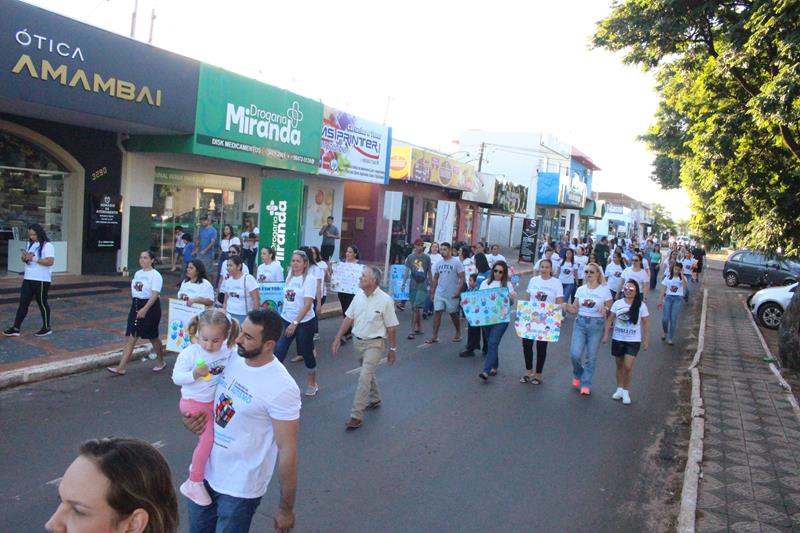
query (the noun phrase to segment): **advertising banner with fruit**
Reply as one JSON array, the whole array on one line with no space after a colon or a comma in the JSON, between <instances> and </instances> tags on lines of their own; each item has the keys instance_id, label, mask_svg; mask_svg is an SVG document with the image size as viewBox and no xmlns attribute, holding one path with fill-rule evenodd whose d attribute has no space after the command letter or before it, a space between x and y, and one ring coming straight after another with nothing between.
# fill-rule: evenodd
<instances>
[{"instance_id":1,"label":"advertising banner with fruit","mask_svg":"<svg viewBox=\"0 0 800 533\"><path fill-rule=\"evenodd\" d=\"M510 322L511 312L511 306L508 288L496 288L465 292L461 293L460 305L470 326L475 327L479 327Z\"/></svg>"},{"instance_id":2,"label":"advertising banner with fruit","mask_svg":"<svg viewBox=\"0 0 800 533\"><path fill-rule=\"evenodd\" d=\"M559 341L562 318L561 305L536 301L518 301L517 306L515 328L517 335L522 338L550 342L555 342Z\"/></svg>"},{"instance_id":3,"label":"advertising banner with fruit","mask_svg":"<svg viewBox=\"0 0 800 533\"><path fill-rule=\"evenodd\" d=\"M205 306L198 304L189 307L184 300L169 298L168 323L166 351L179 352L189 346L190 342L190 336L187 329L189 323L194 316L199 314L205 310Z\"/></svg>"},{"instance_id":4,"label":"advertising banner with fruit","mask_svg":"<svg viewBox=\"0 0 800 533\"><path fill-rule=\"evenodd\" d=\"M388 183L388 168L391 140L391 128L365 120L359 117L325 105L321 136L319 174L366 182L383 184Z\"/></svg>"},{"instance_id":5,"label":"advertising banner with fruit","mask_svg":"<svg viewBox=\"0 0 800 533\"><path fill-rule=\"evenodd\" d=\"M406 145L394 143L391 150L389 173L389 178L425 183L470 192L480 190L476 169L471 165L442 155Z\"/></svg>"}]
</instances>

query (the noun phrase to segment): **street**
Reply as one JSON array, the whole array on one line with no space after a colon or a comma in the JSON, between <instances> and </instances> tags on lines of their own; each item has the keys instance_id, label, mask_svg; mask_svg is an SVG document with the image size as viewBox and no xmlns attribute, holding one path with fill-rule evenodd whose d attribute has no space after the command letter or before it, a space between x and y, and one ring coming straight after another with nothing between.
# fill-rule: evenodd
<instances>
[{"instance_id":1,"label":"street","mask_svg":"<svg viewBox=\"0 0 800 533\"><path fill-rule=\"evenodd\" d=\"M639 354L631 392L633 404L627 407L609 398L615 389L614 366L608 345L601 345L591 398L580 397L570 386L569 339L574 318L568 318L560 342L550 347L542 386L518 383L524 367L520 340L510 327L501 344L499 376L485 383L478 379L482 358L461 359L457 355L464 343L452 344L452 324L445 318L438 345L423 347L423 338L406 340L410 311L400 313L398 364L391 368L382 365L377 375L384 400L381 408L367 413L362 429L344 431L358 376L352 342L331 357L329 345L340 319L321 320L318 397L302 399L296 531L635 531L644 528L648 495L642 484L661 482L651 472L653 445L678 401L674 380L682 361L687 332L697 330L690 314L683 314L678 344L671 348L660 341L660 314L655 291L650 295L651 323L650 350ZM0 396L4 432L0 449L6 461L0 479L0 522L6 532L39 531L57 504L57 482L84 439L114 435L137 437L158 445L172 468L176 488L185 478L196 438L182 427L178 411L179 388L165 374L154 374L149 363L132 365L127 376L116 378L101 370L5 391ZM278 496L276 473L255 518L253 531L270 531ZM286 364L303 389L306 380L303 364ZM185 500L181 497L181 531L187 531ZM432 327L430 319L423 323L428 335Z\"/></svg>"}]
</instances>

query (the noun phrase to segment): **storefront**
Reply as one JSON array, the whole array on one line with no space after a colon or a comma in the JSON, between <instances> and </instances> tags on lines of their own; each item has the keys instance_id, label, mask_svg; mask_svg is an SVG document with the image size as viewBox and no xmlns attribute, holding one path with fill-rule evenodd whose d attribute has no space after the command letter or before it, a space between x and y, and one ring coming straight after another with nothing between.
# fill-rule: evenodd
<instances>
[{"instance_id":1,"label":"storefront","mask_svg":"<svg viewBox=\"0 0 800 533\"><path fill-rule=\"evenodd\" d=\"M584 206L586 197L586 186L576 174L571 178L565 174L539 172L538 177L536 218L541 236L552 238L557 241L568 232L571 238L582 237L580 230L580 213Z\"/></svg>"},{"instance_id":2,"label":"storefront","mask_svg":"<svg viewBox=\"0 0 800 533\"><path fill-rule=\"evenodd\" d=\"M0 148L0 272L22 270L18 248L26 246L28 225L35 223L42 225L56 248L55 272L79 273L116 273L121 239L120 212L124 205L121 190L123 159L119 133L177 134L194 130L195 89L198 63L17 1L4 2L4 16L0 22Z\"/></svg>"}]
</instances>

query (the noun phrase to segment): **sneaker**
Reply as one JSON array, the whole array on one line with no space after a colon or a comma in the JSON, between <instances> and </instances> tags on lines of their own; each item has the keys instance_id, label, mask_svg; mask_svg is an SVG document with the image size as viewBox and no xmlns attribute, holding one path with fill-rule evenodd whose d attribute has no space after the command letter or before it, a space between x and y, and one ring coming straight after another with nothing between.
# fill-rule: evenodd
<instances>
[{"instance_id":1,"label":"sneaker","mask_svg":"<svg viewBox=\"0 0 800 533\"><path fill-rule=\"evenodd\" d=\"M318 392L319 388L318 386L312 386L308 385L306 389L304 395L310 397L316 396L317 392Z\"/></svg>"},{"instance_id":2,"label":"sneaker","mask_svg":"<svg viewBox=\"0 0 800 533\"><path fill-rule=\"evenodd\" d=\"M590 389L589 387L581 387L580 390L580 394L583 395L589 396L591 394Z\"/></svg>"},{"instance_id":3,"label":"sneaker","mask_svg":"<svg viewBox=\"0 0 800 533\"><path fill-rule=\"evenodd\" d=\"M42 328L34 334L36 335L34 336L41 337L46 336L52 334L52 329L50 328Z\"/></svg>"},{"instance_id":4,"label":"sneaker","mask_svg":"<svg viewBox=\"0 0 800 533\"><path fill-rule=\"evenodd\" d=\"M20 332L19 328L11 327L3 331L3 335L11 337L15 337L20 336Z\"/></svg>"},{"instance_id":5,"label":"sneaker","mask_svg":"<svg viewBox=\"0 0 800 533\"><path fill-rule=\"evenodd\" d=\"M474 357L475 355L474 350L465 350L459 353L459 357L465 358L468 357Z\"/></svg>"},{"instance_id":6,"label":"sneaker","mask_svg":"<svg viewBox=\"0 0 800 533\"><path fill-rule=\"evenodd\" d=\"M319 333L315 333L313 339L314 341L318 341L320 339L320 335Z\"/></svg>"},{"instance_id":7,"label":"sneaker","mask_svg":"<svg viewBox=\"0 0 800 533\"><path fill-rule=\"evenodd\" d=\"M622 403L626 405L630 405L631 403L631 399L629 393L629 391L623 389L622 394Z\"/></svg>"},{"instance_id":8,"label":"sneaker","mask_svg":"<svg viewBox=\"0 0 800 533\"><path fill-rule=\"evenodd\" d=\"M580 380L576 378L572 378L572 379L571 383L573 388L577 388L576 389L580 387Z\"/></svg>"},{"instance_id":9,"label":"sneaker","mask_svg":"<svg viewBox=\"0 0 800 533\"><path fill-rule=\"evenodd\" d=\"M673 346L674 344L675 343L671 340L668 340L667 343L669 346Z\"/></svg>"},{"instance_id":10,"label":"sneaker","mask_svg":"<svg viewBox=\"0 0 800 533\"><path fill-rule=\"evenodd\" d=\"M617 388L615 393L612 395L612 399L615 400L621 400L623 397L623 389L621 388Z\"/></svg>"},{"instance_id":11,"label":"sneaker","mask_svg":"<svg viewBox=\"0 0 800 533\"><path fill-rule=\"evenodd\" d=\"M188 480L180 485L179 489L181 493L193 502L201 506L206 506L211 505L212 501L203 483L189 480Z\"/></svg>"}]
</instances>

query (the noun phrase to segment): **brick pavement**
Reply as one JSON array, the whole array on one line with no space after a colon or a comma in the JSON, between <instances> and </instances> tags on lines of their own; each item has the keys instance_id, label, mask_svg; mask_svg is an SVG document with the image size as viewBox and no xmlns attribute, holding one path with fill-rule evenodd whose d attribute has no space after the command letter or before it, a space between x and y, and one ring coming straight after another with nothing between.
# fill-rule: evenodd
<instances>
[{"instance_id":1,"label":"brick pavement","mask_svg":"<svg viewBox=\"0 0 800 533\"><path fill-rule=\"evenodd\" d=\"M696 518L696 530L700 532L777 532L800 531L800 425L783 390L763 359L765 354L743 305L745 295L742 291L725 288L718 271L710 271L706 277L706 285L709 289L705 347L700 366L702 393L705 406L705 427L704 450Z\"/></svg>"}]
</instances>

